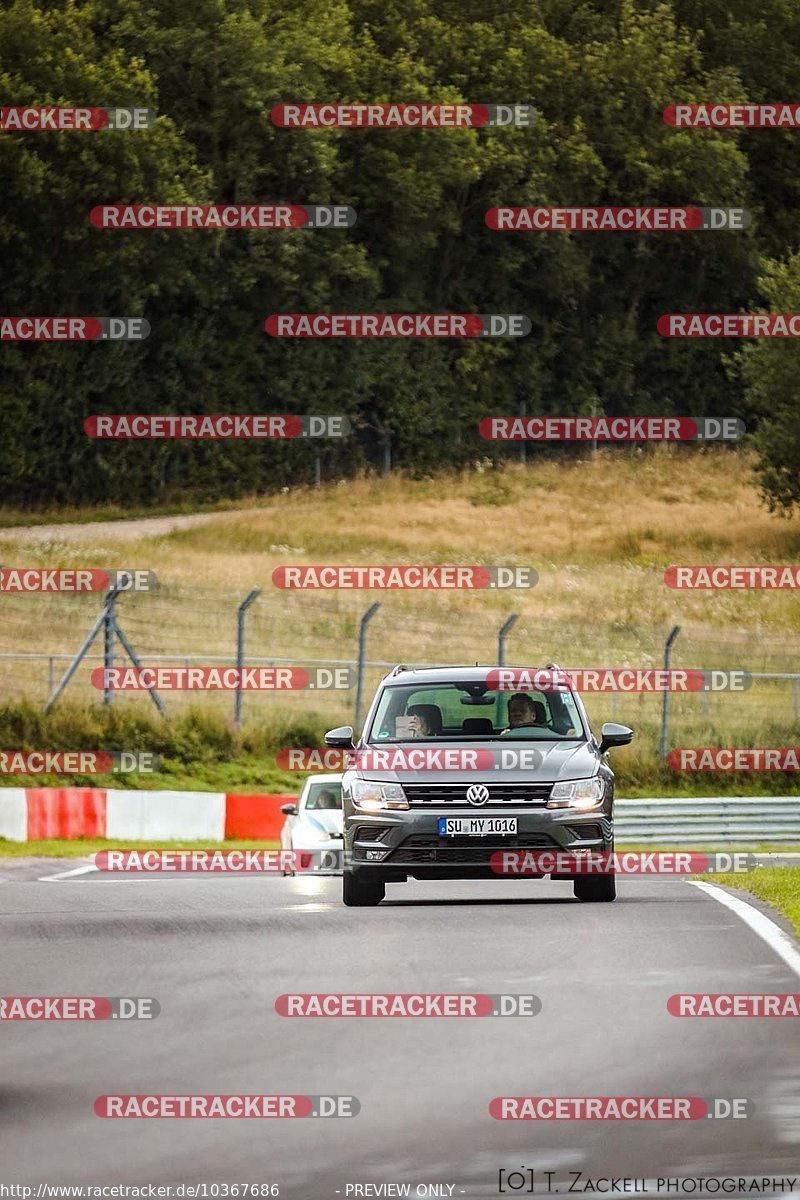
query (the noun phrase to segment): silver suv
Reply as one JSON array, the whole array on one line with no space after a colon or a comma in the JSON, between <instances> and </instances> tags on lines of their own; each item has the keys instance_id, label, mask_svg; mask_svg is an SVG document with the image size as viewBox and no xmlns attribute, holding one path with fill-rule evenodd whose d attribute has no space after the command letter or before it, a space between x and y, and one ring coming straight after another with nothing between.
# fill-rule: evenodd
<instances>
[{"instance_id":1,"label":"silver suv","mask_svg":"<svg viewBox=\"0 0 800 1200\"><path fill-rule=\"evenodd\" d=\"M398 666L380 683L357 744L349 725L327 732L326 745L352 751L351 764L342 776L344 835L343 904L350 906L377 905L385 897L385 883L419 879L499 878L498 862L532 851L613 851L614 775L606 760L607 749L629 743L634 731L620 724L603 724L599 739L592 733L583 703L553 663L544 668L456 667L414 669ZM616 895L614 874L557 873L551 869L528 873L573 881L575 897L583 901L612 901Z\"/></svg>"}]
</instances>

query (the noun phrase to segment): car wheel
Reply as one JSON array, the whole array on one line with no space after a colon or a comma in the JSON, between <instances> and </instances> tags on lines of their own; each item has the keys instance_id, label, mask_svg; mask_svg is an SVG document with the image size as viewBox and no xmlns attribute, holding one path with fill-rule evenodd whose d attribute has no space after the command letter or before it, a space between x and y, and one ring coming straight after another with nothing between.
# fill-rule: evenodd
<instances>
[{"instance_id":1,"label":"car wheel","mask_svg":"<svg viewBox=\"0 0 800 1200\"><path fill-rule=\"evenodd\" d=\"M606 874L601 876L575 878L573 883L574 895L580 902L610 902L616 899L616 879L614 874Z\"/></svg>"},{"instance_id":2,"label":"car wheel","mask_svg":"<svg viewBox=\"0 0 800 1200\"><path fill-rule=\"evenodd\" d=\"M343 871L342 899L345 906L377 906L385 896L385 882L381 879L375 880L356 872Z\"/></svg>"}]
</instances>

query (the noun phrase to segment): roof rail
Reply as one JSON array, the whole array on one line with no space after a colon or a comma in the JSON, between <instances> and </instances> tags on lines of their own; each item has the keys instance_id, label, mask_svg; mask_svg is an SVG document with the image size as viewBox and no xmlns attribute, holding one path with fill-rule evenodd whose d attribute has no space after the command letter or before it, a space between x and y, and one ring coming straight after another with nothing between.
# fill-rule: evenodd
<instances>
[{"instance_id":1,"label":"roof rail","mask_svg":"<svg viewBox=\"0 0 800 1200\"><path fill-rule=\"evenodd\" d=\"M408 667L404 664L396 664L392 669L387 677L391 678L392 677L400 673L408 670Z\"/></svg>"}]
</instances>

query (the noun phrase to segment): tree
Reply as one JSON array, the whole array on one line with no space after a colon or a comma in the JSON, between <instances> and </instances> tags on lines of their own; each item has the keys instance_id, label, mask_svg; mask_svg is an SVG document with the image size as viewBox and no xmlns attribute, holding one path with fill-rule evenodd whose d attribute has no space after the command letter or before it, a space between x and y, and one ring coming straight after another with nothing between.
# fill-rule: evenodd
<instances>
[{"instance_id":1,"label":"tree","mask_svg":"<svg viewBox=\"0 0 800 1200\"><path fill-rule=\"evenodd\" d=\"M753 413L760 421L755 440L758 455L757 472L762 492L770 511L789 515L800 503L800 377L797 343L794 339L760 339L742 349L739 360L746 387L746 395ZM768 311L780 313L800 312L800 253L794 253L783 261L767 261L758 285L767 302Z\"/></svg>"}]
</instances>

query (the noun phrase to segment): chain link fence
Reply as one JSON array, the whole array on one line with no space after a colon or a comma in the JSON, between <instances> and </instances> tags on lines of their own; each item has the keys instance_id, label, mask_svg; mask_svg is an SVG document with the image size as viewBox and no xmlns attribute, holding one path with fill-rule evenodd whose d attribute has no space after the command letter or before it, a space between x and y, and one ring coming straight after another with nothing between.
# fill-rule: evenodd
<instances>
[{"instance_id":1,"label":"chain link fence","mask_svg":"<svg viewBox=\"0 0 800 1200\"><path fill-rule=\"evenodd\" d=\"M641 621L609 626L598 613L583 624L554 622L533 609L509 623L513 610L480 611L452 603L445 594L339 593L257 594L241 617L243 665L358 666L361 622L371 605L379 604L363 631L362 716L381 677L398 661L411 666L479 663L541 666L553 660L563 667L661 668L670 628ZM672 650L672 668L744 670L754 678L745 692L671 694L669 702L668 747L680 745L790 745L796 742L800 715L800 639L684 624ZM116 619L126 640L144 666L236 665L240 606L252 590L244 584L239 592L162 586L152 593L126 593L115 600ZM43 707L54 694L102 610L104 598L97 595L4 595L0 631L0 687L7 698L26 697ZM317 712L336 724L354 722L357 688L346 691L245 692L240 699L244 723L263 721L281 705L286 712ZM659 744L663 696L655 693L588 694L584 697L593 725L614 719L634 726L648 744ZM91 672L102 665L130 665L118 636L110 642L102 629L76 668L63 694L73 703L103 703L104 693L92 685ZM161 694L167 717L190 705L235 719L235 693L228 691L172 691ZM150 705L147 692L117 691L104 697L115 705Z\"/></svg>"}]
</instances>

